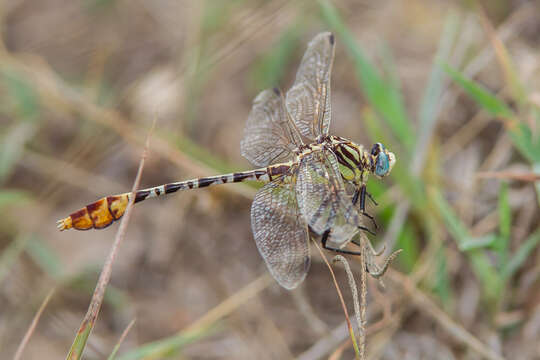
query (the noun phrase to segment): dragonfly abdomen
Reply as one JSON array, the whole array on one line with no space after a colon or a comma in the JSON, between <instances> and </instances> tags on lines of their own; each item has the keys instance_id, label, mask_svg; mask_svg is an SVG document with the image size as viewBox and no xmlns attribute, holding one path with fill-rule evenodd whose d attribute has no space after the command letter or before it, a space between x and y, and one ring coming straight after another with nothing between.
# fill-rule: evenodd
<instances>
[{"instance_id":1,"label":"dragonfly abdomen","mask_svg":"<svg viewBox=\"0 0 540 360\"><path fill-rule=\"evenodd\" d=\"M122 217L127 207L131 194L130 192L102 198L96 202L92 203L62 219L57 222L57 227L61 230L66 230L72 228L79 230L98 229L103 229ZM145 189L139 190L135 193L135 203L143 201L147 199L177 192L177 191L193 189L222 184L247 181L258 181L269 182L272 175L277 175L285 170L283 166L279 164L265 168L247 171L194 179L171 183Z\"/></svg>"}]
</instances>

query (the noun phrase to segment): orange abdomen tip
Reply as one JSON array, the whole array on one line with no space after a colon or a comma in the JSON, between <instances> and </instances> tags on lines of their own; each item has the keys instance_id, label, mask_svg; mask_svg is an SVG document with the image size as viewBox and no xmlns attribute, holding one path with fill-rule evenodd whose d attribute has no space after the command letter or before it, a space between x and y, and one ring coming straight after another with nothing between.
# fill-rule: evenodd
<instances>
[{"instance_id":1,"label":"orange abdomen tip","mask_svg":"<svg viewBox=\"0 0 540 360\"><path fill-rule=\"evenodd\" d=\"M61 231L66 230L72 228L72 221L71 216L57 221L57 228Z\"/></svg>"},{"instance_id":2,"label":"orange abdomen tip","mask_svg":"<svg viewBox=\"0 0 540 360\"><path fill-rule=\"evenodd\" d=\"M79 230L87 230L92 228L101 229L106 227L123 216L128 203L128 194L120 194L122 195L111 196L101 199L71 214L67 217L58 221L57 226L60 231L66 230L72 228Z\"/></svg>"},{"instance_id":3,"label":"orange abdomen tip","mask_svg":"<svg viewBox=\"0 0 540 360\"><path fill-rule=\"evenodd\" d=\"M57 222L57 226L60 231L66 230L72 228L80 230L86 230L92 228L93 224L92 220L89 215L86 207L70 214L70 216L60 220Z\"/></svg>"}]
</instances>

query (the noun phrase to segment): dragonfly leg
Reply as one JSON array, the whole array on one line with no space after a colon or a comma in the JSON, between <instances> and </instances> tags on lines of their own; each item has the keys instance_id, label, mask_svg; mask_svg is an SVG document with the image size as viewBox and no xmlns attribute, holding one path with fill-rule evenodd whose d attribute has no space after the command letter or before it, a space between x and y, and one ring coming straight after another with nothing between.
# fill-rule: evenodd
<instances>
[{"instance_id":1,"label":"dragonfly leg","mask_svg":"<svg viewBox=\"0 0 540 360\"><path fill-rule=\"evenodd\" d=\"M352 199L353 205L356 205L358 201L360 193L360 190L356 189L353 195Z\"/></svg>"},{"instance_id":2,"label":"dragonfly leg","mask_svg":"<svg viewBox=\"0 0 540 360\"><path fill-rule=\"evenodd\" d=\"M372 216L366 212L364 211L363 213L362 211L362 215L366 216L367 218L371 220L373 224L375 229L378 229L378 226L373 216Z\"/></svg>"},{"instance_id":3,"label":"dragonfly leg","mask_svg":"<svg viewBox=\"0 0 540 360\"><path fill-rule=\"evenodd\" d=\"M377 234L368 228L363 226L361 226L356 227L360 230L366 231L367 232L372 235L376 235Z\"/></svg>"},{"instance_id":4,"label":"dragonfly leg","mask_svg":"<svg viewBox=\"0 0 540 360\"><path fill-rule=\"evenodd\" d=\"M327 241L331 231L330 229L329 229L324 232L322 236L321 241L322 244L324 249L339 253L345 254L352 255L360 256L363 253L359 252L351 251L347 250L334 248L327 245Z\"/></svg>"},{"instance_id":5,"label":"dragonfly leg","mask_svg":"<svg viewBox=\"0 0 540 360\"><path fill-rule=\"evenodd\" d=\"M369 241L369 246L371 253L375 256L379 256L383 254L383 253L386 249L386 244L383 244L380 250L376 251L373 247ZM359 247L362 247L362 245L359 241L358 239L352 239L351 242Z\"/></svg>"},{"instance_id":6,"label":"dragonfly leg","mask_svg":"<svg viewBox=\"0 0 540 360\"><path fill-rule=\"evenodd\" d=\"M365 185L362 186L365 188L365 194L374 204L374 205L378 206L378 204L373 197L368 191L367 193L367 189Z\"/></svg>"},{"instance_id":7,"label":"dragonfly leg","mask_svg":"<svg viewBox=\"0 0 540 360\"><path fill-rule=\"evenodd\" d=\"M372 216L366 212L365 207L365 202L366 196L370 198L374 203L376 205L378 205L373 198L369 192L367 192L366 184L362 184L359 190L356 191L353 197L353 202L355 205L355 196L357 202L359 197L360 201L360 210L362 214L371 220L376 230L378 226L373 216Z\"/></svg>"}]
</instances>

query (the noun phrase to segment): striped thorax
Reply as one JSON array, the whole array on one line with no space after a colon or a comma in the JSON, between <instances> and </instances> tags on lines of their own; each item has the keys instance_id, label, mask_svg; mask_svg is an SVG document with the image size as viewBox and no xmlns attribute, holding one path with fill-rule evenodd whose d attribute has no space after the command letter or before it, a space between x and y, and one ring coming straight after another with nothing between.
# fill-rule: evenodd
<instances>
[{"instance_id":1,"label":"striped thorax","mask_svg":"<svg viewBox=\"0 0 540 360\"><path fill-rule=\"evenodd\" d=\"M328 136L318 139L316 144L307 145L305 150L300 153L300 158L307 153L320 150L326 148L332 151L335 155L339 164L340 173L344 180L357 184L363 184L367 181L369 173L372 173L379 178L383 178L389 174L395 163L396 159L394 154L386 149L381 143L375 143L372 147L371 151L366 151L363 145L355 143L347 139L337 136Z\"/></svg>"}]
</instances>

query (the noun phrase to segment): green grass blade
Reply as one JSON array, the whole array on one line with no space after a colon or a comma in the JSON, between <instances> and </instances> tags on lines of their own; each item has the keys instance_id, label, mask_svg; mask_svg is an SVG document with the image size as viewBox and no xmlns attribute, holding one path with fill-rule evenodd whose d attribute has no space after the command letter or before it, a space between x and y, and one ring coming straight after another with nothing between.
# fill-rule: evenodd
<instances>
[{"instance_id":1,"label":"green grass blade","mask_svg":"<svg viewBox=\"0 0 540 360\"><path fill-rule=\"evenodd\" d=\"M40 107L39 100L32 82L28 80L22 74L15 70L7 68L1 72L3 85L5 85L14 113L17 114L18 119L21 119L26 121L33 122L39 117L39 109Z\"/></svg>"},{"instance_id":2,"label":"green grass blade","mask_svg":"<svg viewBox=\"0 0 540 360\"><path fill-rule=\"evenodd\" d=\"M480 19L486 33L491 43L500 68L503 73L505 81L510 91L510 95L520 108L526 102L527 94L526 88L519 78L517 68L510 55L509 51L499 37L490 20L487 16L485 12L481 11L480 14Z\"/></svg>"},{"instance_id":3,"label":"green grass blade","mask_svg":"<svg viewBox=\"0 0 540 360\"><path fill-rule=\"evenodd\" d=\"M401 95L400 89L394 87L395 83L391 80L389 81L383 78L375 67L366 57L349 30L342 20L337 10L330 2L323 0L319 0L322 16L324 20L336 33L340 38L347 49L355 65L356 74L358 78L362 89L373 108L378 112L390 127L394 134L410 153L415 143L415 137L414 132L410 126Z\"/></svg>"},{"instance_id":4,"label":"green grass blade","mask_svg":"<svg viewBox=\"0 0 540 360\"><path fill-rule=\"evenodd\" d=\"M467 78L467 77L446 63L442 63L441 66L450 77L485 110L492 115L498 117L509 119L514 117L512 110L502 101L500 100L484 87Z\"/></svg>"},{"instance_id":5,"label":"green grass blade","mask_svg":"<svg viewBox=\"0 0 540 360\"><path fill-rule=\"evenodd\" d=\"M527 160L532 163L540 163L540 138L534 138L530 127L526 124L521 122L509 128L508 129L509 135L514 145ZM537 123L540 125L540 122Z\"/></svg>"},{"instance_id":6,"label":"green grass blade","mask_svg":"<svg viewBox=\"0 0 540 360\"><path fill-rule=\"evenodd\" d=\"M133 319L128 325L121 335L119 339L115 345L111 353L108 358L108 360L114 360L119 350L121 345L131 329L135 323L135 319Z\"/></svg>"},{"instance_id":7,"label":"green grass blade","mask_svg":"<svg viewBox=\"0 0 540 360\"><path fill-rule=\"evenodd\" d=\"M485 248L490 248L494 246L498 240L498 237L494 234L489 234L480 237L468 238L464 239L459 245L459 249L462 251L468 251Z\"/></svg>"},{"instance_id":8,"label":"green grass blade","mask_svg":"<svg viewBox=\"0 0 540 360\"><path fill-rule=\"evenodd\" d=\"M504 279L508 279L512 277L515 273L521 266L532 252L538 245L540 242L540 230L538 230L527 238L524 242L518 249L515 254L511 257L506 265L502 271L502 276Z\"/></svg>"},{"instance_id":9,"label":"green grass blade","mask_svg":"<svg viewBox=\"0 0 540 360\"><path fill-rule=\"evenodd\" d=\"M25 122L20 122L14 124L5 131L0 134L0 183L2 183L11 173L15 165L23 155L26 143L30 141L36 133L38 129L37 123Z\"/></svg>"},{"instance_id":10,"label":"green grass blade","mask_svg":"<svg viewBox=\"0 0 540 360\"><path fill-rule=\"evenodd\" d=\"M482 284L483 291L487 299L493 304L500 296L502 288L502 283L500 277L491 264L486 254L480 249L465 252L475 274ZM460 220L440 192L433 190L430 194L444 221L448 230L457 244L460 249L471 237L465 225Z\"/></svg>"},{"instance_id":11,"label":"green grass blade","mask_svg":"<svg viewBox=\"0 0 540 360\"><path fill-rule=\"evenodd\" d=\"M215 326L211 328L203 328L181 334L177 334L167 338L145 344L136 349L129 352L118 357L118 360L132 360L143 359L147 360L154 359L161 359L178 354L184 347L204 337L210 336L218 330Z\"/></svg>"},{"instance_id":12,"label":"green grass blade","mask_svg":"<svg viewBox=\"0 0 540 360\"><path fill-rule=\"evenodd\" d=\"M419 249L416 235L414 229L411 225L406 223L403 228L398 237L396 248L404 250L397 259L398 262L404 270L408 273L412 271L418 259L419 253Z\"/></svg>"},{"instance_id":13,"label":"green grass blade","mask_svg":"<svg viewBox=\"0 0 540 360\"><path fill-rule=\"evenodd\" d=\"M28 244L26 250L28 254L32 259L46 274L52 278L57 280L61 278L63 274L62 261L54 251L49 247L47 243L38 239L31 238Z\"/></svg>"},{"instance_id":14,"label":"green grass blade","mask_svg":"<svg viewBox=\"0 0 540 360\"><path fill-rule=\"evenodd\" d=\"M435 126L436 121L439 115L441 99L444 87L444 81L445 79L443 70L436 59L442 58L444 59L449 58L453 44L457 34L459 26L459 22L455 13L447 16L435 59L433 63L428 83L425 89L419 111L418 140L415 147L411 165L411 170L415 175L420 173Z\"/></svg>"},{"instance_id":15,"label":"green grass blade","mask_svg":"<svg viewBox=\"0 0 540 360\"><path fill-rule=\"evenodd\" d=\"M511 223L512 221L511 216L511 212L508 195L508 185L506 182L502 182L499 194L498 208L499 216L499 235L498 240L495 245L499 258L499 263L501 267L504 267L507 261L508 255L508 247L510 239Z\"/></svg>"},{"instance_id":16,"label":"green grass blade","mask_svg":"<svg viewBox=\"0 0 540 360\"><path fill-rule=\"evenodd\" d=\"M87 340L93 328L94 324L93 322L86 322L82 324L76 336L68 354L67 359L82 359L82 354L85 348Z\"/></svg>"},{"instance_id":17,"label":"green grass blade","mask_svg":"<svg viewBox=\"0 0 540 360\"><path fill-rule=\"evenodd\" d=\"M28 242L32 236L31 234L20 234L4 249L0 255L0 285L9 273L18 258L25 249Z\"/></svg>"},{"instance_id":18,"label":"green grass blade","mask_svg":"<svg viewBox=\"0 0 540 360\"><path fill-rule=\"evenodd\" d=\"M446 72L455 82L461 86L466 93L470 96L485 110L492 115L503 119L512 120L507 125L507 129L515 147L532 163L540 162L540 138L534 139L531 130L528 125L522 122L515 121L515 114L503 101L499 99L484 87L476 83L446 63L443 63L442 66Z\"/></svg>"},{"instance_id":19,"label":"green grass blade","mask_svg":"<svg viewBox=\"0 0 540 360\"><path fill-rule=\"evenodd\" d=\"M25 203L31 200L31 195L25 191L17 190L6 189L4 190L0 190L0 211L7 211L3 209L10 206L20 205Z\"/></svg>"},{"instance_id":20,"label":"green grass blade","mask_svg":"<svg viewBox=\"0 0 540 360\"><path fill-rule=\"evenodd\" d=\"M446 259L443 248L439 248L436 254L436 267L433 291L441 300L441 301L447 310L449 306L453 297L450 284Z\"/></svg>"}]
</instances>

